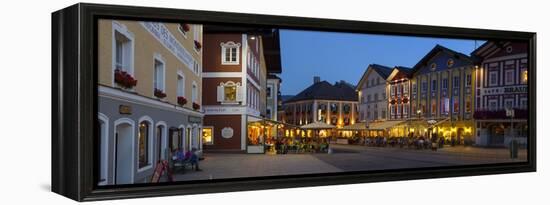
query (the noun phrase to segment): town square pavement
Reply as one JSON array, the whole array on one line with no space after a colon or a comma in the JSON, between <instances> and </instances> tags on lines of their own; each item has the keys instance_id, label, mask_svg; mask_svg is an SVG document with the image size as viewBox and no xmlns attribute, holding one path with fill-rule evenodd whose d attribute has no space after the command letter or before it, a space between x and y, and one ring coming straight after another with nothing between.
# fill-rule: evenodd
<instances>
[{"instance_id":1,"label":"town square pavement","mask_svg":"<svg viewBox=\"0 0 550 205\"><path fill-rule=\"evenodd\" d=\"M442 148L437 151L386 147L371 147L356 145L331 145L332 154L321 153L313 154L286 154L282 155L264 154L207 153L204 154L205 159L200 162L201 171L195 171L188 168L183 172L179 172L174 175L174 181L203 180L249 177L325 173L352 171L381 170L426 167L434 167L464 165L515 162L525 162L527 158L526 149L520 150L518 159L510 159L508 150L503 148L484 148L459 146Z\"/></svg>"}]
</instances>

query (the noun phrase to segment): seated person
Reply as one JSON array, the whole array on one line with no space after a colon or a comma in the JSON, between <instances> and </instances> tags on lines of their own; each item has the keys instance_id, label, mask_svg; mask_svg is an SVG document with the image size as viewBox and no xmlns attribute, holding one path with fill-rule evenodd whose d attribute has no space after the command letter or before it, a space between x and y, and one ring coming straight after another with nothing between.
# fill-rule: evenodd
<instances>
[{"instance_id":1,"label":"seated person","mask_svg":"<svg viewBox=\"0 0 550 205\"><path fill-rule=\"evenodd\" d=\"M199 158L196 154L196 148L192 148L192 150L186 152L184 158L185 160L189 160L191 164L191 165L195 167L195 171L202 171L199 167Z\"/></svg>"}]
</instances>

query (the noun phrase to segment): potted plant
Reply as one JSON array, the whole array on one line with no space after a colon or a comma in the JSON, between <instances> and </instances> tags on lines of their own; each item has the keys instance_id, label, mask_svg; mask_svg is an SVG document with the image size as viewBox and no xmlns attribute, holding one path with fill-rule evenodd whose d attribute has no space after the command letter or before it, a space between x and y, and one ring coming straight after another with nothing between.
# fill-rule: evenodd
<instances>
[{"instance_id":1,"label":"potted plant","mask_svg":"<svg viewBox=\"0 0 550 205\"><path fill-rule=\"evenodd\" d=\"M190 25L186 23L181 23L180 26L182 30L182 31L186 32L190 31Z\"/></svg>"},{"instance_id":2,"label":"potted plant","mask_svg":"<svg viewBox=\"0 0 550 205\"><path fill-rule=\"evenodd\" d=\"M195 40L194 43L196 49L199 50L202 48L202 45L199 41Z\"/></svg>"},{"instance_id":3,"label":"potted plant","mask_svg":"<svg viewBox=\"0 0 550 205\"><path fill-rule=\"evenodd\" d=\"M186 98L182 96L178 96L177 99L177 103L181 106L185 105L187 103L187 99Z\"/></svg>"},{"instance_id":4,"label":"potted plant","mask_svg":"<svg viewBox=\"0 0 550 205\"><path fill-rule=\"evenodd\" d=\"M155 88L154 92L154 96L158 97L159 98L165 98L166 96L166 92L165 94L162 90L158 89Z\"/></svg>"},{"instance_id":5,"label":"potted plant","mask_svg":"<svg viewBox=\"0 0 550 205\"><path fill-rule=\"evenodd\" d=\"M116 84L124 88L130 89L137 85L137 80L133 78L130 74L125 71L121 71L120 69L116 69L115 71L114 78Z\"/></svg>"},{"instance_id":6,"label":"potted plant","mask_svg":"<svg viewBox=\"0 0 550 205\"><path fill-rule=\"evenodd\" d=\"M200 109L200 105L198 103L194 102L193 102L192 106L194 110L196 110Z\"/></svg>"}]
</instances>

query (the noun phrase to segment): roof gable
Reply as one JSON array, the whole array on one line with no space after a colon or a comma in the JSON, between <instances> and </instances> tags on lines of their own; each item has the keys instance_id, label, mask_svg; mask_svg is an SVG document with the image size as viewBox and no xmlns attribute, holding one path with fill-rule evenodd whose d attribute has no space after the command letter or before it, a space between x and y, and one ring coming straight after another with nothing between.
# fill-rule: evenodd
<instances>
[{"instance_id":1,"label":"roof gable","mask_svg":"<svg viewBox=\"0 0 550 205\"><path fill-rule=\"evenodd\" d=\"M313 84L302 91L295 96L288 100L284 103L306 100L318 99L327 100L355 101L357 101L357 94L354 87L348 83L343 81L335 83L335 86L326 81L322 81Z\"/></svg>"},{"instance_id":2,"label":"roof gable","mask_svg":"<svg viewBox=\"0 0 550 205\"><path fill-rule=\"evenodd\" d=\"M437 45L427 54L413 67L415 74L422 74L435 71L439 71L472 65L473 65L474 61L472 58L466 55L447 48L440 45ZM452 66L448 64L449 60L453 61ZM436 67L432 69L432 65Z\"/></svg>"}]
</instances>

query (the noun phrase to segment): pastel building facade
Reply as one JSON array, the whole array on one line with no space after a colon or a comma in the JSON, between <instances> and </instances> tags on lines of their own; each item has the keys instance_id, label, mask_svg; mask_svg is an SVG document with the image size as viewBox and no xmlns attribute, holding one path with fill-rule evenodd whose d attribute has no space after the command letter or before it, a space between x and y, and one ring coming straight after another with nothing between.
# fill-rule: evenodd
<instances>
[{"instance_id":1,"label":"pastel building facade","mask_svg":"<svg viewBox=\"0 0 550 205\"><path fill-rule=\"evenodd\" d=\"M278 64L273 62L272 58L278 58L278 36L278 30L261 31L235 27L230 28L215 26L206 26L204 34L204 52L203 87L204 91L202 95L205 113L203 138L205 151L253 152L263 152L262 144L263 140L259 139L261 133L256 126L252 128L248 123L262 120L266 116L267 106L267 95L266 91L268 68L280 71L280 58ZM272 51L277 54L273 55L267 51ZM270 42L276 39L277 43Z\"/></svg>"},{"instance_id":2,"label":"pastel building facade","mask_svg":"<svg viewBox=\"0 0 550 205\"><path fill-rule=\"evenodd\" d=\"M414 73L410 80L411 88L410 110L414 112L408 112L409 116L412 114L428 122L428 127L414 132L418 135L427 136L436 133L438 137L443 137L448 140L452 140L458 143L472 143L475 126L473 121L474 107L474 99L475 62L471 57L444 47L440 45L437 45L427 54L413 67Z\"/></svg>"},{"instance_id":3,"label":"pastel building facade","mask_svg":"<svg viewBox=\"0 0 550 205\"><path fill-rule=\"evenodd\" d=\"M166 159L169 153L178 148L185 150L202 149L201 136L202 123L204 115L201 111L202 71L202 25L188 24L109 20L99 20L98 25L98 44L99 48L98 59L98 102L99 164L99 185L128 184L147 182L152 174L154 167L159 160Z\"/></svg>"},{"instance_id":4,"label":"pastel building facade","mask_svg":"<svg viewBox=\"0 0 550 205\"><path fill-rule=\"evenodd\" d=\"M358 101L359 121L369 123L369 122L387 120L388 118L388 97L387 92L388 90L386 81L392 71L391 67L375 64L370 64L357 85Z\"/></svg>"}]
</instances>

